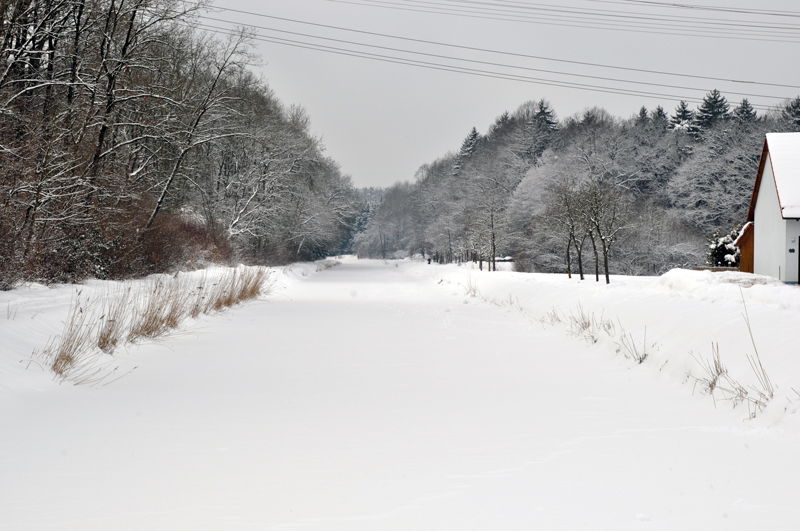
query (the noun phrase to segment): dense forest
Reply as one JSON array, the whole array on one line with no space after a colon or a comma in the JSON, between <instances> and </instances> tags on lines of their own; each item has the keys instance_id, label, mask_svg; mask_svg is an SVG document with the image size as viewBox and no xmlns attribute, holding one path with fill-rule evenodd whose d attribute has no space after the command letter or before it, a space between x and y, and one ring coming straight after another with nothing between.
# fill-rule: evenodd
<instances>
[{"instance_id":1,"label":"dense forest","mask_svg":"<svg viewBox=\"0 0 800 531\"><path fill-rule=\"evenodd\" d=\"M194 22L201 5L170 0L0 0L0 236L0 287L10 287L15 280L71 281L87 277L116 278L166 271L196 263L239 260L260 263L308 259L326 255L347 239L364 202L310 132L308 119L301 108L285 108L250 68L256 60L244 31L220 41L196 29Z\"/></svg>"},{"instance_id":2,"label":"dense forest","mask_svg":"<svg viewBox=\"0 0 800 531\"><path fill-rule=\"evenodd\" d=\"M513 113L502 113L484 135L473 128L458 150L418 169L414 183L400 183L386 190L380 200L368 203L362 230L354 239L354 250L363 256L384 257L423 254L441 262L472 260L495 270L497 257L513 256L517 271L564 272L608 278L608 273L658 274L675 267L699 265L735 265L738 258L729 237L745 219L765 132L800 131L800 96L760 117L746 99L733 107L718 90L712 90L694 111L682 100L671 115L661 107L649 111L643 107L631 118L619 119L596 107L559 121L547 100L526 102Z\"/></svg>"}]
</instances>

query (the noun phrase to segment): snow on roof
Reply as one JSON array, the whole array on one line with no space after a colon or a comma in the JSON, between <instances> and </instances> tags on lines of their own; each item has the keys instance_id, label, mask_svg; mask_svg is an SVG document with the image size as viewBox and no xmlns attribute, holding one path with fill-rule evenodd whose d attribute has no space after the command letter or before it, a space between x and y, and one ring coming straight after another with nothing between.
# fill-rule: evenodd
<instances>
[{"instance_id":1,"label":"snow on roof","mask_svg":"<svg viewBox=\"0 0 800 531\"><path fill-rule=\"evenodd\" d=\"M738 247L741 247L740 242L747 231L752 229L753 225L753 221L748 221L741 229L736 239L732 244Z\"/></svg>"},{"instance_id":2,"label":"snow on roof","mask_svg":"<svg viewBox=\"0 0 800 531\"><path fill-rule=\"evenodd\" d=\"M774 177L782 212L783 218L800 218L800 133L767 133L767 143Z\"/></svg>"}]
</instances>

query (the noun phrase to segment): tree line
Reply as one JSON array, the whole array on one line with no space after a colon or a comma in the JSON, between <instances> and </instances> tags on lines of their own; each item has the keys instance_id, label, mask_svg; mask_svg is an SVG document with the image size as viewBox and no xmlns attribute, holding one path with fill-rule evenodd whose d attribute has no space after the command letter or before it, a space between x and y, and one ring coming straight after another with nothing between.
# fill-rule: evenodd
<instances>
[{"instance_id":1,"label":"tree line","mask_svg":"<svg viewBox=\"0 0 800 531\"><path fill-rule=\"evenodd\" d=\"M228 260L283 262L323 256L346 240L363 201L309 130L309 119L301 108L283 106L264 81L251 72L256 60L244 29L221 41L195 28L195 16L203 5L170 0L0 0L0 286L9 287L15 280L72 281L89 276L115 278L165 271L194 262Z\"/></svg>"},{"instance_id":2,"label":"tree line","mask_svg":"<svg viewBox=\"0 0 800 531\"><path fill-rule=\"evenodd\" d=\"M442 263L470 260L495 271L497 257L512 256L518 271L564 272L609 281L609 274L659 274L671 268L705 264L709 258L709 242L744 221L765 134L778 131L800 131L800 97L789 100L764 115L758 115L746 98L733 108L718 90L711 90L695 110L682 100L671 115L660 106L650 111L643 106L632 118L620 119L594 107L560 121L547 100L532 101L499 116L484 135L473 128L459 149L419 168L413 183L400 183L386 190L379 202L374 202L361 214L368 219L354 239L354 248L360 255L382 257L422 254Z\"/></svg>"}]
</instances>

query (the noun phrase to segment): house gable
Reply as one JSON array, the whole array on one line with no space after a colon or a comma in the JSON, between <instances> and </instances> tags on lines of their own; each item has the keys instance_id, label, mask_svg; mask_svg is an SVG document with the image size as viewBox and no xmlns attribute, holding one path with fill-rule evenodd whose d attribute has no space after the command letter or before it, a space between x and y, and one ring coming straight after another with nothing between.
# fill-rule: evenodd
<instances>
[{"instance_id":1,"label":"house gable","mask_svg":"<svg viewBox=\"0 0 800 531\"><path fill-rule=\"evenodd\" d=\"M753 205L753 240L754 248L753 267L754 273L771 276L783 280L786 272L785 249L786 222L781 215L781 208L772 172L771 155L768 151L762 161L764 162L759 185Z\"/></svg>"},{"instance_id":2,"label":"house gable","mask_svg":"<svg viewBox=\"0 0 800 531\"><path fill-rule=\"evenodd\" d=\"M800 133L768 133L764 142L748 214L747 221L751 222L755 220L755 209L767 163L769 166L769 174L772 178L778 201L780 211L782 219L800 219Z\"/></svg>"},{"instance_id":3,"label":"house gable","mask_svg":"<svg viewBox=\"0 0 800 531\"><path fill-rule=\"evenodd\" d=\"M766 141L769 147L770 160L781 211L783 219L800 219L800 133L768 133Z\"/></svg>"}]
</instances>

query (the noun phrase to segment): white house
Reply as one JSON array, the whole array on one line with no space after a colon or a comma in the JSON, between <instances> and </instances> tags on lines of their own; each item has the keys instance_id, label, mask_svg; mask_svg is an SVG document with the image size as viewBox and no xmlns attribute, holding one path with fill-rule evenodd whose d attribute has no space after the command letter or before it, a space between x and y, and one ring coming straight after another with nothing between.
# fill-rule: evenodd
<instances>
[{"instance_id":1,"label":"white house","mask_svg":"<svg viewBox=\"0 0 800 531\"><path fill-rule=\"evenodd\" d=\"M770 133L766 135L752 196L746 225L736 242L742 251L741 270L769 276L790 283L797 283L800 269L800 133Z\"/></svg>"}]
</instances>

